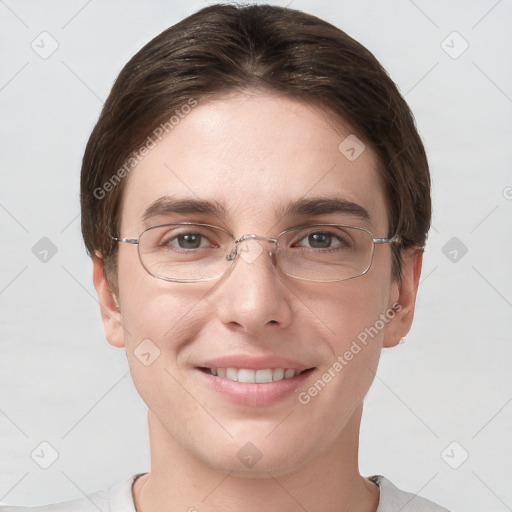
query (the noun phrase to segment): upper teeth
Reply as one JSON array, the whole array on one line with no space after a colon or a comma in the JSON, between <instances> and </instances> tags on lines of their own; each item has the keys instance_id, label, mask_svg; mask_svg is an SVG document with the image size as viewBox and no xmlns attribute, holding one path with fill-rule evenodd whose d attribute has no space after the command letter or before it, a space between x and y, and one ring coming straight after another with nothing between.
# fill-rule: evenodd
<instances>
[{"instance_id":1,"label":"upper teeth","mask_svg":"<svg viewBox=\"0 0 512 512\"><path fill-rule=\"evenodd\" d=\"M264 369L256 370L252 369L222 368L209 368L211 374L217 376L226 378L230 380L246 383L266 383L291 378L303 372L301 370L279 368L275 369Z\"/></svg>"}]
</instances>

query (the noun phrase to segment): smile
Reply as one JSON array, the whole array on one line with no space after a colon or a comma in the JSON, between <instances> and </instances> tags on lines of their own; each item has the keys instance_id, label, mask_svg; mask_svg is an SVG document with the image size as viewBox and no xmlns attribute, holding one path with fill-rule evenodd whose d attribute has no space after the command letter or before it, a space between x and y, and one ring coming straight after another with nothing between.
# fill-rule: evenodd
<instances>
[{"instance_id":1,"label":"smile","mask_svg":"<svg viewBox=\"0 0 512 512\"><path fill-rule=\"evenodd\" d=\"M211 375L242 383L267 383L279 381L286 379L290 379L301 374L304 370L280 368L257 369L239 368L227 367L229 368L205 368Z\"/></svg>"},{"instance_id":2,"label":"smile","mask_svg":"<svg viewBox=\"0 0 512 512\"><path fill-rule=\"evenodd\" d=\"M309 379L314 378L316 367L299 369L295 368L266 368L262 367L256 368L237 368L233 366L224 367L206 366L200 365L196 370L203 383L217 395L235 404L247 407L261 407L270 406L286 399L293 399L299 389L303 387Z\"/></svg>"}]
</instances>

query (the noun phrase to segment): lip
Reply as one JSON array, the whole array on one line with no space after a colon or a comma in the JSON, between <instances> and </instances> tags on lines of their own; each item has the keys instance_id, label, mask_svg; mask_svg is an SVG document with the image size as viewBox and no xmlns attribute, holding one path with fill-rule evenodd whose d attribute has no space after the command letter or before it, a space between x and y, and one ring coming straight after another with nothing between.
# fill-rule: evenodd
<instances>
[{"instance_id":1,"label":"lip","mask_svg":"<svg viewBox=\"0 0 512 512\"><path fill-rule=\"evenodd\" d=\"M271 355L272 356L252 356L244 354L232 355L219 357L201 362L197 367L210 368L242 368L258 370L261 369L274 369L278 368L302 370L306 370L314 367L314 364L308 364L295 360L283 357Z\"/></svg>"},{"instance_id":2,"label":"lip","mask_svg":"<svg viewBox=\"0 0 512 512\"><path fill-rule=\"evenodd\" d=\"M260 407L269 406L283 400L293 394L298 389L303 386L304 382L314 373L314 368L289 379L285 379L278 381L267 383L242 383L209 374L197 368L196 372L206 385L230 401L236 404L251 407Z\"/></svg>"},{"instance_id":3,"label":"lip","mask_svg":"<svg viewBox=\"0 0 512 512\"><path fill-rule=\"evenodd\" d=\"M290 397L314 374L315 366L306 364L292 359L275 356L261 357L256 357L245 355L233 355L206 360L194 369L203 383L216 393L220 394L224 398L235 404L253 408L269 406ZM266 383L244 383L233 381L229 379L212 375L207 372L204 368L230 368L228 367L253 369L255 370L280 368L302 370L300 374L288 379Z\"/></svg>"}]
</instances>

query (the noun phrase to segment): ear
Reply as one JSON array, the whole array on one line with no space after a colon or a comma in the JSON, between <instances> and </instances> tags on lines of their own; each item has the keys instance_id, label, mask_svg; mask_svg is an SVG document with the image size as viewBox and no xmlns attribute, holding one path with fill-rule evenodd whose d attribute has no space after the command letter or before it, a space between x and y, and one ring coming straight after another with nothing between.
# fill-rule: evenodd
<instances>
[{"instance_id":1,"label":"ear","mask_svg":"<svg viewBox=\"0 0 512 512\"><path fill-rule=\"evenodd\" d=\"M97 252L92 258L93 264L93 281L98 297L101 310L101 315L104 327L105 335L108 342L115 347L125 347L124 330L122 323L122 317L117 298L109 285L105 272L103 260Z\"/></svg>"},{"instance_id":2,"label":"ear","mask_svg":"<svg viewBox=\"0 0 512 512\"><path fill-rule=\"evenodd\" d=\"M398 293L398 298L394 310L396 314L387 326L385 332L383 346L389 348L397 345L403 337L405 337L409 331L413 320L417 292L422 265L423 250L420 248L411 248L405 252L403 256L402 275L401 280L395 283Z\"/></svg>"}]
</instances>

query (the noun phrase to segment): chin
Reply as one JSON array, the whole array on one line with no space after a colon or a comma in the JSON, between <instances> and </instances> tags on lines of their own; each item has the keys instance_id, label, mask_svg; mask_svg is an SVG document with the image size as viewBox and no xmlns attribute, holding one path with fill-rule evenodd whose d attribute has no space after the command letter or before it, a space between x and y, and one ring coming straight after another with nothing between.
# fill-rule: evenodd
<instances>
[{"instance_id":1,"label":"chin","mask_svg":"<svg viewBox=\"0 0 512 512\"><path fill-rule=\"evenodd\" d=\"M288 445L281 443L271 443L267 441L266 445L260 449L251 442L243 443L241 447L237 441L233 446L225 446L221 448L217 447L215 452L210 451L200 454L196 454L203 464L220 473L228 473L236 477L248 479L264 479L286 475L298 470L314 457L311 453L309 457L303 451L299 452L295 443Z\"/></svg>"}]
</instances>

